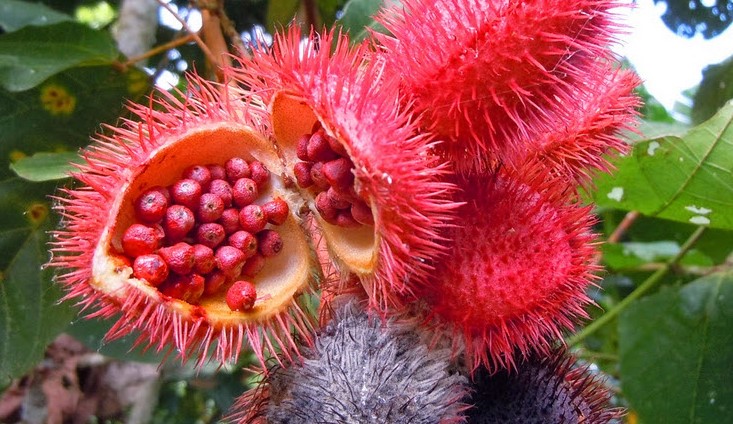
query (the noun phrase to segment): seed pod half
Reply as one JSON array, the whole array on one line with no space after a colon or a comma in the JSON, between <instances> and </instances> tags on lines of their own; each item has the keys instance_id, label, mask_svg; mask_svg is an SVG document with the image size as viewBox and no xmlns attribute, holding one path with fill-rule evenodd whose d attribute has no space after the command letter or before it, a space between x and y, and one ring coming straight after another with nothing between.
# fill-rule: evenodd
<instances>
[{"instance_id":1,"label":"seed pod half","mask_svg":"<svg viewBox=\"0 0 733 424\"><path fill-rule=\"evenodd\" d=\"M151 187L167 187L182 179L187 169L197 166L221 167L232 157L261 162L270 170L271 180L263 190L262 203L278 197L290 202L294 198L281 181L282 166L263 123L268 120L266 111L256 103L245 98L233 102L224 94L225 87L208 83L193 76L185 103L164 92L152 107L133 105L130 109L141 121L126 120L120 128L110 128L111 135L101 135L83 154L87 161L72 175L84 185L79 188L63 190L57 208L65 219L63 227L54 233L52 266L59 268L59 280L67 289L69 298L76 299L83 307L96 309L93 315L108 317L121 314L106 337L112 339L139 331L138 344L154 346L158 350L174 347L183 359L196 358L201 363L206 360L210 349L217 361L236 361L242 346L249 345L262 362L266 352L290 357L297 352L293 337L309 341L313 320L300 305L300 296L311 289L311 249L309 241L296 216L291 213L277 229L282 239L282 254L270 258L259 273L250 280L257 286L257 303L248 311L234 311L225 304L226 287L234 282L232 277L221 286L221 279L201 294L201 287L196 287L196 296L178 298L164 294L167 284L178 284L167 293L185 293L185 281L203 281L208 275L189 274L174 282L162 283L160 289L133 274L132 261L122 248L121 238L126 229L136 222L135 199ZM182 240L165 241L181 243L181 252L190 250L190 234ZM202 268L220 276L220 271L208 266Z\"/></svg>"},{"instance_id":2,"label":"seed pod half","mask_svg":"<svg viewBox=\"0 0 733 424\"><path fill-rule=\"evenodd\" d=\"M444 251L439 229L450 224L456 204L449 198L454 186L443 178L449 171L432 152L434 145L419 133L407 110L400 106L398 81L381 79L381 61L364 61L368 51L368 46L348 47L348 39L329 33L314 35L301 44L299 30L291 29L287 34L276 35L272 51L256 51L251 58L244 58L240 67L228 71L232 76L263 96L271 111L274 136L285 163L285 171L295 183L317 221L319 231L327 243L331 258L338 266L346 280L351 273L358 276L369 295L371 306L384 312L400 306L430 274L432 260ZM330 189L340 192L339 200L359 204L361 216L355 220L348 203L329 204L323 194ZM310 169L310 180L303 174L304 169ZM370 210L372 217L363 215Z\"/></svg>"}]
</instances>

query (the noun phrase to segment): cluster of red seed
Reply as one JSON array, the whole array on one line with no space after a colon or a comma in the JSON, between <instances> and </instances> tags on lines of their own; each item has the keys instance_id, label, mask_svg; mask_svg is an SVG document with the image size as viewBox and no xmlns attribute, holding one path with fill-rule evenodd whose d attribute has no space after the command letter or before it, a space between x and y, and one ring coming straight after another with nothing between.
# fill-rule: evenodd
<instances>
[{"instance_id":1,"label":"cluster of red seed","mask_svg":"<svg viewBox=\"0 0 733 424\"><path fill-rule=\"evenodd\" d=\"M363 199L354 190L354 165L342 144L325 133L322 128L317 127L312 134L304 134L297 142L297 157L301 160L294 165L294 172L297 183L302 189L310 189L315 197L316 208L323 219L331 224L343 227L356 227L362 225L373 225L374 221L371 209Z\"/></svg>"},{"instance_id":2,"label":"cluster of red seed","mask_svg":"<svg viewBox=\"0 0 733 424\"><path fill-rule=\"evenodd\" d=\"M153 187L140 194L135 203L135 216L138 222L127 228L122 237L122 247L125 255L133 260L134 277L143 279L166 295L195 304L205 295L213 295L227 286L226 302L232 310L247 310L252 308L257 297L254 285L239 278L255 276L265 264L265 258L278 254L284 245L280 234L267 224L279 225L285 222L289 214L288 204L280 197L260 204L255 204L270 178L270 171L260 162L234 157L223 165L194 165L185 170L181 179L167 187Z\"/></svg>"}]
</instances>

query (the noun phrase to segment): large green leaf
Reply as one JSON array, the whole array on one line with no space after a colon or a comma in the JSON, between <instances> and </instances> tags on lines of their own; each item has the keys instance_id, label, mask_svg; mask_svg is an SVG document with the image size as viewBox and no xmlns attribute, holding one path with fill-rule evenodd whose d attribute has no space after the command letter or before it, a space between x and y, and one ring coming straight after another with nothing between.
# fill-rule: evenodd
<instances>
[{"instance_id":1,"label":"large green leaf","mask_svg":"<svg viewBox=\"0 0 733 424\"><path fill-rule=\"evenodd\" d=\"M69 172L75 169L72 163L77 163L81 161L80 157L77 153L71 152L41 152L29 157L22 158L16 162L11 164L11 169L20 177L33 182L39 182L62 179L69 177Z\"/></svg>"},{"instance_id":2,"label":"large green leaf","mask_svg":"<svg viewBox=\"0 0 733 424\"><path fill-rule=\"evenodd\" d=\"M111 64L119 55L113 40L107 32L92 29L82 24L71 22L61 22L56 24L42 27L28 26L12 33L0 36L0 85L10 91L22 91L35 87L51 76L72 67L105 64Z\"/></svg>"},{"instance_id":3,"label":"large green leaf","mask_svg":"<svg viewBox=\"0 0 733 424\"><path fill-rule=\"evenodd\" d=\"M703 72L703 79L698 88L694 96L693 101L694 101L691 115L693 122L698 123L705 121L711 117L729 100L733 98L733 56L725 61L719 64L708 66Z\"/></svg>"},{"instance_id":4,"label":"large green leaf","mask_svg":"<svg viewBox=\"0 0 733 424\"><path fill-rule=\"evenodd\" d=\"M134 69L123 72L109 66L97 66L71 69L48 80L38 87L22 92L12 93L0 89L0 155L0 179L13 175L6 163L40 152L74 152L89 143L90 135L100 130L100 124L104 122L114 123L121 111L125 99L137 98L149 89L148 77L144 72ZM62 99L60 106L55 103L56 99Z\"/></svg>"},{"instance_id":5,"label":"large green leaf","mask_svg":"<svg viewBox=\"0 0 733 424\"><path fill-rule=\"evenodd\" d=\"M733 331L733 273L712 275L695 281L680 289L668 289L638 301L621 314L619 321L620 353L620 369L623 392L644 423L720 423L729 422L733 405Z\"/></svg>"},{"instance_id":6,"label":"large green leaf","mask_svg":"<svg viewBox=\"0 0 733 424\"><path fill-rule=\"evenodd\" d=\"M729 103L711 119L681 136L670 135L640 142L634 145L631 155L617 161L618 171L612 175L601 175L595 181L595 189L591 196L599 206L628 210L637 210L646 215L717 228L733 229L733 124L733 103Z\"/></svg>"},{"instance_id":7,"label":"large green leaf","mask_svg":"<svg viewBox=\"0 0 733 424\"><path fill-rule=\"evenodd\" d=\"M0 0L0 27L6 32L13 32L25 26L30 25L42 26L72 20L71 16L56 11L43 4L14 0Z\"/></svg>"},{"instance_id":8,"label":"large green leaf","mask_svg":"<svg viewBox=\"0 0 733 424\"><path fill-rule=\"evenodd\" d=\"M46 184L32 184L16 178L0 182L0 382L21 375L41 359L46 345L65 329L75 313L68 305L58 303L61 296L60 288L51 283L52 271L42 266L48 261L47 232L53 227L47 193L52 192L53 186Z\"/></svg>"}]
</instances>

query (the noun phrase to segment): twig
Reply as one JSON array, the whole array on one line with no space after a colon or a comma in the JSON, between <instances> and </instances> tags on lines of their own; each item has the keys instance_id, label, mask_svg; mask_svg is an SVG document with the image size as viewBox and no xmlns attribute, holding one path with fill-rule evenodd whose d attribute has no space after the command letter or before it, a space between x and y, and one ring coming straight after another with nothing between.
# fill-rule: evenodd
<instances>
[{"instance_id":1,"label":"twig","mask_svg":"<svg viewBox=\"0 0 733 424\"><path fill-rule=\"evenodd\" d=\"M318 17L317 6L315 0L301 0L305 11L306 25L306 31L312 31L317 30L316 28Z\"/></svg>"},{"instance_id":2,"label":"twig","mask_svg":"<svg viewBox=\"0 0 733 424\"><path fill-rule=\"evenodd\" d=\"M574 346L607 324L634 301L642 296L655 286L667 272L679 262L701 237L704 232L706 227L702 226L697 228L693 234L689 237L681 247L678 253L667 263L650 276L631 293L612 308L587 326L582 330L571 337L567 341L568 346Z\"/></svg>"},{"instance_id":3,"label":"twig","mask_svg":"<svg viewBox=\"0 0 733 424\"><path fill-rule=\"evenodd\" d=\"M215 65L217 63L217 59L211 51L195 31L193 31L184 19L166 3L162 0L157 0L158 3L175 17L175 19L179 21L184 29L191 35L197 44L209 61L211 63ZM217 75L217 78L221 78L221 70L217 67L215 71Z\"/></svg>"},{"instance_id":4,"label":"twig","mask_svg":"<svg viewBox=\"0 0 733 424\"><path fill-rule=\"evenodd\" d=\"M217 60L211 64L216 68L220 68L226 65L231 65L231 59L228 53L228 47L221 28L221 22L218 16L209 9L201 9L203 25L202 30L203 37L208 46L209 45Z\"/></svg>"},{"instance_id":5,"label":"twig","mask_svg":"<svg viewBox=\"0 0 733 424\"><path fill-rule=\"evenodd\" d=\"M149 58L163 52L167 51L184 44L194 41L194 37L190 34L183 37L175 39L169 42L156 47L140 55L130 58L125 62L123 64L124 67L128 67L138 62Z\"/></svg>"},{"instance_id":6,"label":"twig","mask_svg":"<svg viewBox=\"0 0 733 424\"><path fill-rule=\"evenodd\" d=\"M618 243L622 237L625 233L640 215L639 211L629 211L623 219L608 238L607 241L609 243Z\"/></svg>"}]
</instances>

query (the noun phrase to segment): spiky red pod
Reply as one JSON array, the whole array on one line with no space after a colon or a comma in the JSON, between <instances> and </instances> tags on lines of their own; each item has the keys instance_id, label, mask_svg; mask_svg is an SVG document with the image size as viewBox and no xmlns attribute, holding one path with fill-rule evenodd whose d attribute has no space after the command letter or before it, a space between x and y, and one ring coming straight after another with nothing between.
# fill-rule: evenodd
<instances>
[{"instance_id":1,"label":"spiky red pod","mask_svg":"<svg viewBox=\"0 0 733 424\"><path fill-rule=\"evenodd\" d=\"M584 306L591 302L584 292L595 279L595 237L591 230L594 220L590 214L590 208L567 203L564 185L550 179L544 181L541 174L523 181L517 176L501 171L489 177L472 177L458 182L463 191L457 198L465 203L458 212L462 224L448 229L450 254L437 263L431 282L423 292L430 315L436 319L437 325L453 332L457 346L465 344L467 363L475 369L482 364L492 370L516 365L515 353L526 355L532 352L546 352L564 329L571 329L576 318L585 316Z\"/></svg>"},{"instance_id":2,"label":"spiky red pod","mask_svg":"<svg viewBox=\"0 0 733 424\"><path fill-rule=\"evenodd\" d=\"M185 101L163 91L150 106L131 105L130 110L140 121L124 120L122 126L108 129L108 135L102 135L82 153L86 160L73 175L81 184L79 188L63 190L56 207L63 218L63 226L54 233L52 266L59 268L59 280L68 291L67 298L76 300L86 309L96 310L90 315L109 318L119 315L106 338L113 339L138 331L137 344L163 350L173 347L184 360L192 357L205 362L210 348L217 361L235 361L244 345L249 345L262 362L266 351L278 351L287 358L297 353L294 336L310 342L313 328L312 319L299 304L300 294L310 291L311 267L309 242L295 215L290 214L279 228L283 241L283 254L272 258L252 280L257 286L258 298L253 308L246 311L236 311L226 307L224 286L218 271L213 271L207 287L202 287L203 275L189 273L176 280L147 282L142 274L134 275L131 256L121 248L122 235L140 216L138 199L148 188L170 186L179 181L191 166L212 164L210 169L219 170L232 156L262 162L278 176L282 173L280 160L269 139L267 111L245 98L230 102L224 87L206 82L194 76L190 79L190 93L179 93ZM291 198L281 181L273 178L263 193L270 197ZM176 242L192 252L190 244L168 236L168 245ZM214 266L200 267L195 272L211 271ZM185 287L187 281L196 282L197 286ZM179 236L191 240L191 232Z\"/></svg>"},{"instance_id":3,"label":"spiky red pod","mask_svg":"<svg viewBox=\"0 0 733 424\"><path fill-rule=\"evenodd\" d=\"M411 95L424 127L447 141L441 148L460 170L485 170L523 149L523 142L543 134L556 123L571 120L578 102L576 85L586 81L589 72L600 71L595 62L614 60L610 48L620 28L614 21L612 9L620 6L620 2L613 0L542 0L520 1L450 0L405 0L383 11L378 19L392 35L376 35L385 50L385 73L402 79L405 91Z\"/></svg>"},{"instance_id":4,"label":"spiky red pod","mask_svg":"<svg viewBox=\"0 0 733 424\"><path fill-rule=\"evenodd\" d=\"M592 374L586 366L577 363L576 359L562 350L556 350L546 357L533 356L517 364L517 370L503 369L493 373L481 368L474 376L471 386L471 396L469 402L472 406L466 413L467 423L538 424L561 424L572 423L595 424L609 424L623 415L623 409L609 406L611 394L600 378Z\"/></svg>"},{"instance_id":5,"label":"spiky red pod","mask_svg":"<svg viewBox=\"0 0 733 424\"><path fill-rule=\"evenodd\" d=\"M537 137L525 141L526 148L506 163L525 167L527 162L534 162L536 167L545 168L548 174L555 175L573 185L589 183L595 171L610 172L609 158L611 154L625 153L628 149L628 144L620 137L623 131L633 132L635 125L636 110L640 105L640 99L632 91L640 82L638 76L631 71L614 69L603 63L597 63L602 71L590 73L587 80L578 83L575 89L577 102L573 113L564 121L555 122L547 131Z\"/></svg>"},{"instance_id":6,"label":"spiky red pod","mask_svg":"<svg viewBox=\"0 0 733 424\"><path fill-rule=\"evenodd\" d=\"M372 307L385 311L400 304L401 295L407 295L431 273L430 260L445 250L439 229L450 222L451 213L456 207L448 195L454 186L442 179L448 171L432 154L433 145L425 135L416 135L416 127L407 111L400 106L398 81L382 79L381 61L364 61L368 51L365 44L351 49L345 37L329 33L314 35L302 42L299 30L291 29L287 34L276 35L271 51L255 51L251 58L240 59L242 65L227 72L262 97L272 113L274 135L284 157L292 180L297 181L319 223L320 232L327 241L331 257L345 273L357 274L369 293ZM316 205L318 194L326 192L329 185L341 192L345 198L358 205L366 204L373 215L373 221L362 213L356 221L349 208L337 209L321 195L322 204ZM309 167L314 186L303 174Z\"/></svg>"}]
</instances>

